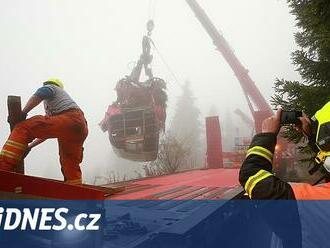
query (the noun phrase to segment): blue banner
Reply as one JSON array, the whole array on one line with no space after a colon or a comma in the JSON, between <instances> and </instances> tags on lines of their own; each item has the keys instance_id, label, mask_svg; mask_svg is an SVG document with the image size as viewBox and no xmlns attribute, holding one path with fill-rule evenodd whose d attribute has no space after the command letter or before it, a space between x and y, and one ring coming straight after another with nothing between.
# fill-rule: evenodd
<instances>
[{"instance_id":1,"label":"blue banner","mask_svg":"<svg viewBox=\"0 0 330 248\"><path fill-rule=\"evenodd\" d=\"M125 247L129 248L174 247L194 248L229 247L260 248L270 247L274 248L287 247L329 247L328 242L330 235L330 201L276 201L222 200L156 201L148 200L131 201L117 201L113 200L101 201L20 200L16 201L0 201L0 247L17 248L28 247L39 248L74 248Z\"/></svg>"}]
</instances>

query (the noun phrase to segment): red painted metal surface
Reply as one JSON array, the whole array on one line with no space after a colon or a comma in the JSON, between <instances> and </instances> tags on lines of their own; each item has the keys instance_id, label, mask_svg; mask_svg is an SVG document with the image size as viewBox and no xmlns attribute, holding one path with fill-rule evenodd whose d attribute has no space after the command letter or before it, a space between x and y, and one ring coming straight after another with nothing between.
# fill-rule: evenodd
<instances>
[{"instance_id":1,"label":"red painted metal surface","mask_svg":"<svg viewBox=\"0 0 330 248\"><path fill-rule=\"evenodd\" d=\"M171 199L175 200L184 199L221 199L222 197L227 191L239 186L238 177L239 169L228 169L218 168L220 169L197 170L189 171L170 175L151 178L141 179L129 182L126 183L126 190L120 193L108 197L107 199L126 200L154 199L155 200L167 200Z\"/></svg>"},{"instance_id":2,"label":"red painted metal surface","mask_svg":"<svg viewBox=\"0 0 330 248\"><path fill-rule=\"evenodd\" d=\"M101 200L105 199L105 192L86 187L66 184L62 182L24 175L16 173L4 171L0 171L0 191L4 192L8 192L17 194L28 195L36 197L52 199L75 200Z\"/></svg>"},{"instance_id":3,"label":"red painted metal surface","mask_svg":"<svg viewBox=\"0 0 330 248\"><path fill-rule=\"evenodd\" d=\"M102 200L106 199L125 200L180 200L203 199L222 199L226 193L239 186L238 179L238 169L220 169L196 170L178 173L170 175L136 180L125 183L125 189L118 185L116 190L112 187L115 185L106 185L102 187L69 185L62 182L24 175L11 172L0 171L0 192L7 192L12 194L12 199L19 199L19 195L36 198L45 199L84 200Z\"/></svg>"},{"instance_id":4,"label":"red painted metal surface","mask_svg":"<svg viewBox=\"0 0 330 248\"><path fill-rule=\"evenodd\" d=\"M211 117L207 117L206 120L206 126L207 148L207 167L210 168L219 168L223 167L223 157L221 136L221 132L219 120L218 116L215 116Z\"/></svg>"}]
</instances>

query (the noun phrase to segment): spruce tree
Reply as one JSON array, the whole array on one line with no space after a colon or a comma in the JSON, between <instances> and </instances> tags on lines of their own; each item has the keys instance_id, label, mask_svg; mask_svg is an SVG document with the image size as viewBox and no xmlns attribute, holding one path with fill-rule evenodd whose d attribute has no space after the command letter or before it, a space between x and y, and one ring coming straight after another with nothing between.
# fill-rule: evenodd
<instances>
[{"instance_id":1,"label":"spruce tree","mask_svg":"<svg viewBox=\"0 0 330 248\"><path fill-rule=\"evenodd\" d=\"M271 102L275 105L281 105L286 110L291 110L295 109L304 111L307 115L311 116L326 103L330 100L330 0L288 0L289 7L291 8L291 12L295 17L298 30L295 36L295 40L299 48L292 53L292 61L302 78L302 82L294 81L290 81L283 79L277 79L275 85L275 93ZM301 139L301 135L292 128L288 128L283 135L297 143Z\"/></svg>"},{"instance_id":2,"label":"spruce tree","mask_svg":"<svg viewBox=\"0 0 330 248\"><path fill-rule=\"evenodd\" d=\"M200 119L200 110L196 106L195 102L195 98L192 91L190 82L186 81L182 88L183 92L177 101L176 111L171 124L170 128L172 133L178 140L182 144L191 151L191 155L187 159L187 167L201 167L203 164L203 146L201 140L201 135L202 131Z\"/></svg>"}]
</instances>

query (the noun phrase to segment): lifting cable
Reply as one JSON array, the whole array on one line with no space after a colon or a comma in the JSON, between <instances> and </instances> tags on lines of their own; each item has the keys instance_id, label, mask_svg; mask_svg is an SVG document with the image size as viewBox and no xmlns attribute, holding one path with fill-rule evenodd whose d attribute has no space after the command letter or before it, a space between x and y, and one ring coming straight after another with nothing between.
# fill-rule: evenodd
<instances>
[{"instance_id":1,"label":"lifting cable","mask_svg":"<svg viewBox=\"0 0 330 248\"><path fill-rule=\"evenodd\" d=\"M148 20L153 20L155 16L156 6L156 0L149 0L149 5L148 16Z\"/></svg>"},{"instance_id":2,"label":"lifting cable","mask_svg":"<svg viewBox=\"0 0 330 248\"><path fill-rule=\"evenodd\" d=\"M177 77L167 62L162 54L156 46L154 42L149 35L149 39L151 44L165 66L166 68L173 78L175 83L178 84L181 89L183 88L183 86L179 81ZM152 21L153 22L155 17L156 9L156 4L157 0L149 0L148 20L148 22Z\"/></svg>"},{"instance_id":3,"label":"lifting cable","mask_svg":"<svg viewBox=\"0 0 330 248\"><path fill-rule=\"evenodd\" d=\"M168 71L174 79L174 82L180 86L180 88L183 88L183 86L179 81L177 77L167 62L162 54L156 46L153 40L149 39L151 40L151 43L154 49L157 53L160 58Z\"/></svg>"},{"instance_id":4,"label":"lifting cable","mask_svg":"<svg viewBox=\"0 0 330 248\"><path fill-rule=\"evenodd\" d=\"M149 0L148 8L147 25L147 36L151 44L152 42L151 37L154 26L154 22L153 20L155 15L156 5L156 0ZM132 61L127 64L127 68L132 71L136 66L138 62L136 61ZM149 64L150 68L152 66L151 63Z\"/></svg>"}]
</instances>

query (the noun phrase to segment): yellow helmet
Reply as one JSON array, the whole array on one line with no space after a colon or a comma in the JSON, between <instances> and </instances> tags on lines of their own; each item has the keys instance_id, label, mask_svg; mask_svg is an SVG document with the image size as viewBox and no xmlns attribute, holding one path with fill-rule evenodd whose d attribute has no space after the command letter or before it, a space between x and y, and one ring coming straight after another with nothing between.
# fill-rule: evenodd
<instances>
[{"instance_id":1,"label":"yellow helmet","mask_svg":"<svg viewBox=\"0 0 330 248\"><path fill-rule=\"evenodd\" d=\"M53 84L63 89L64 89L64 85L62 81L58 79L54 78L50 78L52 79L49 79L45 82L43 83L44 85L49 84Z\"/></svg>"},{"instance_id":2,"label":"yellow helmet","mask_svg":"<svg viewBox=\"0 0 330 248\"><path fill-rule=\"evenodd\" d=\"M330 102L326 103L321 109L317 111L312 120L317 121L318 126L316 136L316 143L320 149L326 151L330 152Z\"/></svg>"},{"instance_id":3,"label":"yellow helmet","mask_svg":"<svg viewBox=\"0 0 330 248\"><path fill-rule=\"evenodd\" d=\"M319 151L315 159L318 164L323 164L323 165L328 172L330 172L330 102L329 102L323 106L320 110L318 110L312 118L312 120L314 123L316 131L315 136L315 144Z\"/></svg>"}]
</instances>

